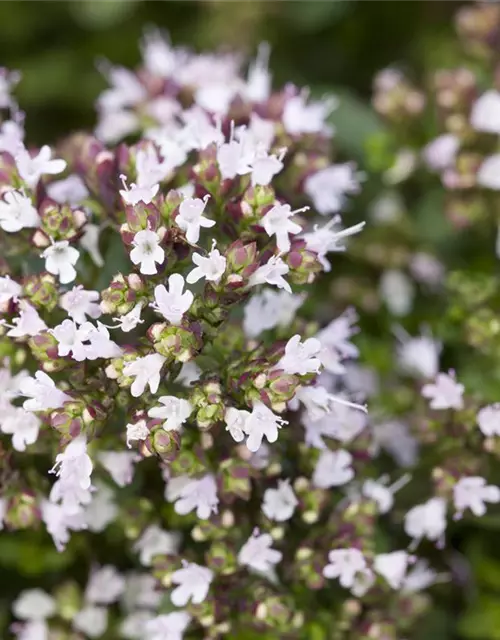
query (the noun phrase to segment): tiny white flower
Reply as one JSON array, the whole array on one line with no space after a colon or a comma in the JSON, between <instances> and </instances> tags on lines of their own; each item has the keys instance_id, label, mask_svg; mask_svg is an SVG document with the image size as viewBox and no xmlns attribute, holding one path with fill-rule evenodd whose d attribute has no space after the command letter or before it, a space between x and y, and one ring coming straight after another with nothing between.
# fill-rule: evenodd
<instances>
[{"instance_id":1,"label":"tiny white flower","mask_svg":"<svg viewBox=\"0 0 500 640\"><path fill-rule=\"evenodd\" d=\"M482 94L476 101L471 110L470 123L475 130L495 134L500 134L500 93L493 89L491 89Z\"/></svg>"},{"instance_id":2,"label":"tiny white flower","mask_svg":"<svg viewBox=\"0 0 500 640\"><path fill-rule=\"evenodd\" d=\"M250 287L265 283L276 286L280 289L283 289L291 294L292 292L290 285L283 277L285 275L289 272L289 268L279 256L273 256L263 265L259 266L257 270L249 277L249 285Z\"/></svg>"},{"instance_id":3,"label":"tiny white flower","mask_svg":"<svg viewBox=\"0 0 500 640\"><path fill-rule=\"evenodd\" d=\"M490 437L500 435L500 403L494 403L496 404L489 405L480 409L477 415L477 420L480 430L486 437Z\"/></svg>"},{"instance_id":4,"label":"tiny white flower","mask_svg":"<svg viewBox=\"0 0 500 640\"><path fill-rule=\"evenodd\" d=\"M80 330L74 321L67 319L50 331L58 343L58 355L62 357L66 356L71 352L73 360L80 361L87 359L87 346L86 342L88 337L86 332Z\"/></svg>"},{"instance_id":5,"label":"tiny white flower","mask_svg":"<svg viewBox=\"0 0 500 640\"><path fill-rule=\"evenodd\" d=\"M174 572L171 577L172 583L178 586L171 592L171 601L176 606L186 606L190 600L194 604L200 604L206 599L214 574L212 570L194 563L187 563L186 561L181 569Z\"/></svg>"},{"instance_id":6,"label":"tiny white flower","mask_svg":"<svg viewBox=\"0 0 500 640\"><path fill-rule=\"evenodd\" d=\"M167 359L158 353L154 353L138 358L132 362L128 362L124 365L123 372L125 376L135 378L131 386L131 394L135 397L139 397L144 393L146 386L149 386L151 393L156 393L160 383L160 373L163 366Z\"/></svg>"},{"instance_id":7,"label":"tiny white flower","mask_svg":"<svg viewBox=\"0 0 500 640\"><path fill-rule=\"evenodd\" d=\"M226 431L228 431L236 442L241 442L245 438L246 430L246 422L251 413L245 410L239 410L233 407L227 407L224 418L226 425Z\"/></svg>"},{"instance_id":8,"label":"tiny white flower","mask_svg":"<svg viewBox=\"0 0 500 640\"><path fill-rule=\"evenodd\" d=\"M320 354L321 348L321 343L315 338L309 338L302 343L300 335L296 334L287 342L285 349L285 353L275 367L275 369L282 370L288 374L306 375L309 373L317 373L321 366L321 361L316 357Z\"/></svg>"},{"instance_id":9,"label":"tiny white flower","mask_svg":"<svg viewBox=\"0 0 500 640\"><path fill-rule=\"evenodd\" d=\"M188 283L192 284L203 278L209 281L217 283L219 282L225 271L227 262L225 257L221 255L218 249L213 248L205 259L201 254L195 253L192 256L192 260L196 267L188 274L186 279Z\"/></svg>"},{"instance_id":10,"label":"tiny white flower","mask_svg":"<svg viewBox=\"0 0 500 640\"><path fill-rule=\"evenodd\" d=\"M272 548L273 539L269 533L260 534L256 530L242 547L238 554L238 563L249 568L261 573L267 573L273 569L275 565L281 561L282 557L282 553Z\"/></svg>"},{"instance_id":11,"label":"tiny white flower","mask_svg":"<svg viewBox=\"0 0 500 640\"><path fill-rule=\"evenodd\" d=\"M393 457L397 464L403 467L409 467L414 465L418 458L418 442L411 434L407 424L394 420L373 425L373 444L374 454L378 453L379 448L383 448L387 453Z\"/></svg>"},{"instance_id":12,"label":"tiny white flower","mask_svg":"<svg viewBox=\"0 0 500 640\"><path fill-rule=\"evenodd\" d=\"M13 319L13 325L7 333L7 336L14 338L22 338L28 336L34 336L47 329L47 325L45 323L40 317L37 310L24 300L21 300L19 304L19 316Z\"/></svg>"},{"instance_id":13,"label":"tiny white flower","mask_svg":"<svg viewBox=\"0 0 500 640\"><path fill-rule=\"evenodd\" d=\"M85 506L84 517L87 529L95 533L99 533L105 530L110 523L116 520L120 510L114 500L114 492L108 486L100 483L95 484L91 503Z\"/></svg>"},{"instance_id":14,"label":"tiny white flower","mask_svg":"<svg viewBox=\"0 0 500 640\"><path fill-rule=\"evenodd\" d=\"M404 332L399 330L398 332L400 340L397 353L399 365L402 370L408 374L427 379L434 379L439 371L439 357L442 347L441 343L433 339L432 336L426 335L415 337L411 337Z\"/></svg>"},{"instance_id":15,"label":"tiny white flower","mask_svg":"<svg viewBox=\"0 0 500 640\"><path fill-rule=\"evenodd\" d=\"M53 598L41 589L31 589L22 592L14 602L12 606L12 611L13 615L22 620L43 620L54 615L56 611L56 604Z\"/></svg>"},{"instance_id":16,"label":"tiny white flower","mask_svg":"<svg viewBox=\"0 0 500 640\"><path fill-rule=\"evenodd\" d=\"M291 246L290 241L289 234L295 235L302 231L302 227L290 219L294 214L306 211L310 208L306 207L292 211L290 205L277 203L264 215L260 222L269 236L276 235L276 243L279 251L284 253L289 251Z\"/></svg>"},{"instance_id":17,"label":"tiny white flower","mask_svg":"<svg viewBox=\"0 0 500 640\"><path fill-rule=\"evenodd\" d=\"M151 306L172 324L177 325L181 323L183 316L190 308L194 298L192 292L188 290L184 291L185 281L182 275L175 273L168 278L168 291L164 285L157 285L154 291L155 301Z\"/></svg>"},{"instance_id":18,"label":"tiny white flower","mask_svg":"<svg viewBox=\"0 0 500 640\"><path fill-rule=\"evenodd\" d=\"M352 462L352 455L343 449L336 451L331 451L327 449L322 451L315 467L312 478L313 484L318 487L325 489L346 484L354 478L354 471L351 466Z\"/></svg>"},{"instance_id":19,"label":"tiny white flower","mask_svg":"<svg viewBox=\"0 0 500 640\"><path fill-rule=\"evenodd\" d=\"M414 507L408 511L405 517L404 523L405 533L416 540L426 538L432 541L437 541L442 538L447 526L446 517L446 502L441 498L432 498L423 504Z\"/></svg>"},{"instance_id":20,"label":"tiny white flower","mask_svg":"<svg viewBox=\"0 0 500 640\"><path fill-rule=\"evenodd\" d=\"M245 135L241 135L239 140L231 139L218 147L217 154L217 160L222 179L233 179L238 175L246 175L252 171L252 162L255 156L255 146L250 138Z\"/></svg>"},{"instance_id":21,"label":"tiny white flower","mask_svg":"<svg viewBox=\"0 0 500 640\"><path fill-rule=\"evenodd\" d=\"M267 407L264 403L258 401L254 403L252 411L245 421L244 425L248 438L246 442L247 448L252 452L258 451L261 445L264 435L269 443L277 442L278 436L278 431L284 425L289 423L277 415Z\"/></svg>"},{"instance_id":22,"label":"tiny white flower","mask_svg":"<svg viewBox=\"0 0 500 640\"><path fill-rule=\"evenodd\" d=\"M148 416L159 419L164 420L163 427L166 431L179 430L184 423L189 417L193 411L193 407L190 402L184 399L173 396L159 396L158 401L162 406L150 408L148 412Z\"/></svg>"},{"instance_id":23,"label":"tiny white flower","mask_svg":"<svg viewBox=\"0 0 500 640\"><path fill-rule=\"evenodd\" d=\"M136 423L128 423L126 426L126 442L128 447L131 448L130 442L136 440L145 440L148 436L150 432L147 426L146 420L140 420Z\"/></svg>"},{"instance_id":24,"label":"tiny white flower","mask_svg":"<svg viewBox=\"0 0 500 640\"><path fill-rule=\"evenodd\" d=\"M333 438L343 443L350 443L367 427L366 409L363 405L359 405L350 402L340 395L338 396L329 393L321 387L302 387L297 391L296 396L306 407L306 414L302 419L305 429L305 442L310 446L321 449L327 448L321 436Z\"/></svg>"},{"instance_id":25,"label":"tiny white flower","mask_svg":"<svg viewBox=\"0 0 500 640\"><path fill-rule=\"evenodd\" d=\"M457 153L460 147L460 141L454 134L442 134L424 147L422 154L425 162L432 170L439 171L443 171L453 164Z\"/></svg>"},{"instance_id":26,"label":"tiny white flower","mask_svg":"<svg viewBox=\"0 0 500 640\"><path fill-rule=\"evenodd\" d=\"M466 509L470 509L473 514L478 517L484 516L486 512L486 503L496 503L500 502L500 488L493 485L487 485L484 478L478 476L462 477L455 485L453 489L454 503L457 513L456 518L462 517L463 513Z\"/></svg>"},{"instance_id":27,"label":"tiny white flower","mask_svg":"<svg viewBox=\"0 0 500 640\"><path fill-rule=\"evenodd\" d=\"M426 589L436 583L440 577L429 565L426 560L418 560L407 574L403 582L402 589L402 593L415 593ZM447 578L447 576L442 576L443 578Z\"/></svg>"},{"instance_id":28,"label":"tiny white flower","mask_svg":"<svg viewBox=\"0 0 500 640\"><path fill-rule=\"evenodd\" d=\"M159 183L143 186L131 183L129 188L126 183L126 176L120 175L124 188L119 192L124 202L128 205L134 206L141 202L145 204L150 204L159 191Z\"/></svg>"},{"instance_id":29,"label":"tiny white flower","mask_svg":"<svg viewBox=\"0 0 500 640\"><path fill-rule=\"evenodd\" d=\"M59 204L79 205L90 195L82 179L77 174L73 174L64 179L52 182L47 187L47 193L50 198Z\"/></svg>"},{"instance_id":30,"label":"tiny white flower","mask_svg":"<svg viewBox=\"0 0 500 640\"><path fill-rule=\"evenodd\" d=\"M459 410L463 408L463 399L464 385L457 382L452 371L447 374L443 373L438 373L434 383L430 383L423 386L421 391L422 397L430 399L430 407L435 410L446 409L454 409Z\"/></svg>"},{"instance_id":31,"label":"tiny white flower","mask_svg":"<svg viewBox=\"0 0 500 640\"><path fill-rule=\"evenodd\" d=\"M199 380L202 372L200 368L192 361L188 361L190 362L183 363L180 371L175 381L177 383L183 385L181 386L190 387L193 382Z\"/></svg>"},{"instance_id":32,"label":"tiny white flower","mask_svg":"<svg viewBox=\"0 0 500 640\"><path fill-rule=\"evenodd\" d=\"M96 291L85 291L82 285L77 285L67 292L60 296L59 303L60 307L66 311L69 317L79 324L83 324L88 318L95 319L101 316L101 312L100 307L98 302L100 294Z\"/></svg>"},{"instance_id":33,"label":"tiny white flower","mask_svg":"<svg viewBox=\"0 0 500 640\"><path fill-rule=\"evenodd\" d=\"M70 246L68 241L64 240L54 243L45 249L41 255L45 260L45 267L48 272L57 276L62 284L66 284L74 280L77 274L74 266L78 260L80 255L78 251L75 247Z\"/></svg>"},{"instance_id":34,"label":"tiny white flower","mask_svg":"<svg viewBox=\"0 0 500 640\"><path fill-rule=\"evenodd\" d=\"M177 611L172 613L160 615L146 622L144 629L145 636L141 635L146 640L182 640L184 633L188 626L191 620L191 616L186 611Z\"/></svg>"},{"instance_id":35,"label":"tiny white flower","mask_svg":"<svg viewBox=\"0 0 500 640\"><path fill-rule=\"evenodd\" d=\"M361 232L365 225L365 221L347 228L341 229L334 229L340 222L340 218L336 215L326 224L321 227L314 225L312 232L305 233L302 237L305 240L307 249L316 253L318 260L321 264L325 272L330 272L332 266L326 256L331 252L343 252L347 249L344 243L344 239Z\"/></svg>"},{"instance_id":36,"label":"tiny white flower","mask_svg":"<svg viewBox=\"0 0 500 640\"><path fill-rule=\"evenodd\" d=\"M0 200L0 228L9 233L17 232L24 228L38 227L40 223L40 218L37 211L33 205L30 198L21 192L12 189L7 191Z\"/></svg>"},{"instance_id":37,"label":"tiny white flower","mask_svg":"<svg viewBox=\"0 0 500 640\"><path fill-rule=\"evenodd\" d=\"M120 487L125 487L133 481L134 466L137 460L136 454L133 452L121 451L100 451L98 454L98 458L100 462L109 473L116 484Z\"/></svg>"},{"instance_id":38,"label":"tiny white flower","mask_svg":"<svg viewBox=\"0 0 500 640\"><path fill-rule=\"evenodd\" d=\"M10 155L14 157L19 147L22 146L24 137L24 130L20 123L10 120L6 120L0 126L0 151L7 151Z\"/></svg>"},{"instance_id":39,"label":"tiny white flower","mask_svg":"<svg viewBox=\"0 0 500 640\"><path fill-rule=\"evenodd\" d=\"M212 513L217 513L219 500L217 496L217 486L213 474L207 474L198 479L195 479L184 476L170 480L167 489L167 498L170 502L175 501L174 511L180 515L185 515L196 509L196 516L201 519L208 519Z\"/></svg>"},{"instance_id":40,"label":"tiny white flower","mask_svg":"<svg viewBox=\"0 0 500 640\"><path fill-rule=\"evenodd\" d=\"M12 280L8 275L0 277L0 305L3 305L11 300L16 301L21 297L22 293L22 287L14 280Z\"/></svg>"},{"instance_id":41,"label":"tiny white flower","mask_svg":"<svg viewBox=\"0 0 500 640\"><path fill-rule=\"evenodd\" d=\"M40 427L40 420L34 414L19 407L11 407L0 419L0 429L3 433L12 435L12 445L15 450L20 451L25 451L27 446L33 444L37 441Z\"/></svg>"},{"instance_id":42,"label":"tiny white flower","mask_svg":"<svg viewBox=\"0 0 500 640\"><path fill-rule=\"evenodd\" d=\"M125 579L112 565L108 565L95 570L91 575L85 591L85 599L89 604L108 605L117 601L125 590Z\"/></svg>"},{"instance_id":43,"label":"tiny white flower","mask_svg":"<svg viewBox=\"0 0 500 640\"><path fill-rule=\"evenodd\" d=\"M408 567L413 560L413 556L409 555L406 551L394 551L394 552L377 555L374 560L374 570L385 579L391 588L397 590L401 589L404 583Z\"/></svg>"},{"instance_id":44,"label":"tiny white flower","mask_svg":"<svg viewBox=\"0 0 500 640\"><path fill-rule=\"evenodd\" d=\"M87 251L95 265L99 267L104 266L104 258L103 258L99 248L100 228L97 224L85 224L83 236L80 239L80 246Z\"/></svg>"},{"instance_id":45,"label":"tiny white flower","mask_svg":"<svg viewBox=\"0 0 500 640\"><path fill-rule=\"evenodd\" d=\"M345 367L342 363L343 360L358 357L359 353L358 348L349 340L359 331L355 324L358 320L357 313L352 309L348 309L337 318L330 322L327 326L320 330L316 337L321 343L321 351L318 357L326 370L337 375L345 373Z\"/></svg>"},{"instance_id":46,"label":"tiny white flower","mask_svg":"<svg viewBox=\"0 0 500 640\"><path fill-rule=\"evenodd\" d=\"M108 624L108 608L89 605L87 605L75 615L72 620L73 628L81 632L91 639L98 638L106 631Z\"/></svg>"},{"instance_id":47,"label":"tiny white flower","mask_svg":"<svg viewBox=\"0 0 500 640\"><path fill-rule=\"evenodd\" d=\"M497 153L486 158L479 167L476 178L478 185L487 188L495 190L500 190L500 179L499 175L500 169L500 154Z\"/></svg>"},{"instance_id":48,"label":"tiny white flower","mask_svg":"<svg viewBox=\"0 0 500 640\"><path fill-rule=\"evenodd\" d=\"M271 520L282 522L289 520L293 515L295 509L299 503L297 498L290 484L289 480L279 480L277 489L267 489L264 493L262 508L263 513Z\"/></svg>"},{"instance_id":49,"label":"tiny white flower","mask_svg":"<svg viewBox=\"0 0 500 640\"><path fill-rule=\"evenodd\" d=\"M339 212L342 208L344 204L346 195L358 193L360 189L359 176L356 172L356 166L350 163L335 165L320 170L307 177L304 184L305 193L310 197L313 202L315 209L322 215Z\"/></svg>"},{"instance_id":50,"label":"tiny white flower","mask_svg":"<svg viewBox=\"0 0 500 640\"><path fill-rule=\"evenodd\" d=\"M175 220L176 224L186 233L186 238L190 244L196 244L199 240L201 228L212 228L216 223L203 215L209 197L207 194L204 199L192 198L187 198L183 200L179 206L179 212Z\"/></svg>"},{"instance_id":51,"label":"tiny white flower","mask_svg":"<svg viewBox=\"0 0 500 640\"><path fill-rule=\"evenodd\" d=\"M139 608L150 609L155 611L160 603L163 595L161 591L158 587L160 586L156 578L152 575L148 573L142 573L132 572L127 574L126 581L126 587L121 599L124 608L129 611Z\"/></svg>"},{"instance_id":52,"label":"tiny white flower","mask_svg":"<svg viewBox=\"0 0 500 640\"><path fill-rule=\"evenodd\" d=\"M275 175L279 173L284 167L283 161L282 161L286 151L286 149L282 150L278 155L270 154L264 149L258 147L261 146L257 143L256 145L257 149L251 164L251 183L253 186L260 185L269 185ZM267 235L271 235L269 231Z\"/></svg>"},{"instance_id":53,"label":"tiny white flower","mask_svg":"<svg viewBox=\"0 0 500 640\"><path fill-rule=\"evenodd\" d=\"M175 555L178 553L180 538L178 533L174 533L160 529L157 525L150 525L142 534L135 544L134 551L139 552L141 564L145 566L151 566L153 558L158 555L170 554Z\"/></svg>"},{"instance_id":54,"label":"tiny white flower","mask_svg":"<svg viewBox=\"0 0 500 640\"><path fill-rule=\"evenodd\" d=\"M329 562L323 569L323 575L329 579L338 579L340 584L343 588L350 589L354 586L357 576L367 569L366 561L361 551L355 548L350 548L346 549L335 549L329 552L328 558Z\"/></svg>"},{"instance_id":55,"label":"tiny white flower","mask_svg":"<svg viewBox=\"0 0 500 640\"><path fill-rule=\"evenodd\" d=\"M123 617L119 627L120 638L124 638L127 640L140 640L144 637L146 625L151 619L151 613L144 610L137 610Z\"/></svg>"},{"instance_id":56,"label":"tiny white flower","mask_svg":"<svg viewBox=\"0 0 500 640\"><path fill-rule=\"evenodd\" d=\"M244 307L244 315L243 326L245 333L248 337L255 338L263 331L277 327L285 327L289 326L295 317L297 311L303 303L305 299L305 294L291 294L284 291L275 291L271 289L265 289L260 293L252 296L250 300Z\"/></svg>"},{"instance_id":57,"label":"tiny white flower","mask_svg":"<svg viewBox=\"0 0 500 640\"><path fill-rule=\"evenodd\" d=\"M138 302L133 308L133 309L123 316L113 317L113 320L117 323L112 328L120 328L125 334L135 329L138 325L143 323L145 321L141 318L141 314L143 307L142 302Z\"/></svg>"},{"instance_id":58,"label":"tiny white flower","mask_svg":"<svg viewBox=\"0 0 500 640\"><path fill-rule=\"evenodd\" d=\"M389 269L384 271L380 280L379 287L380 296L391 314L400 317L408 315L412 308L415 292L414 286L411 280L402 272L396 269Z\"/></svg>"},{"instance_id":59,"label":"tiny white flower","mask_svg":"<svg viewBox=\"0 0 500 640\"><path fill-rule=\"evenodd\" d=\"M153 275L157 273L156 263L160 264L164 263L165 255L163 248L159 245L160 239L157 233L151 230L147 229L136 233L133 239L132 243L134 247L130 253L130 258L134 265L140 265L140 273L147 275Z\"/></svg>"},{"instance_id":60,"label":"tiny white flower","mask_svg":"<svg viewBox=\"0 0 500 640\"><path fill-rule=\"evenodd\" d=\"M307 103L308 96L306 92L292 97L286 100L282 118L285 129L289 134L294 135L321 133L325 135L330 135L332 131L330 127L325 124L327 118L337 105L337 100L333 97L319 101Z\"/></svg>"},{"instance_id":61,"label":"tiny white flower","mask_svg":"<svg viewBox=\"0 0 500 640\"><path fill-rule=\"evenodd\" d=\"M15 158L16 163L19 174L22 179L30 188L34 188L43 174L49 174L54 175L63 172L66 167L66 162L61 159L52 159L52 152L49 146L46 145L42 147L37 155L32 157L28 151L24 147L20 147L17 152Z\"/></svg>"},{"instance_id":62,"label":"tiny white flower","mask_svg":"<svg viewBox=\"0 0 500 640\"><path fill-rule=\"evenodd\" d=\"M157 191L156 186L158 183L162 182L170 175L173 168L170 162L166 160L160 161L157 151L153 145L149 144L147 147L139 149L136 154L136 160L137 182L138 187L148 187L156 190L155 195Z\"/></svg>"},{"instance_id":63,"label":"tiny white flower","mask_svg":"<svg viewBox=\"0 0 500 640\"><path fill-rule=\"evenodd\" d=\"M65 402L71 399L67 394L57 388L54 381L48 375L42 371L35 372L34 378L28 377L22 380L20 384L20 394L26 396L30 399L24 401L23 408L27 411L44 411L57 408L62 407Z\"/></svg>"}]
</instances>

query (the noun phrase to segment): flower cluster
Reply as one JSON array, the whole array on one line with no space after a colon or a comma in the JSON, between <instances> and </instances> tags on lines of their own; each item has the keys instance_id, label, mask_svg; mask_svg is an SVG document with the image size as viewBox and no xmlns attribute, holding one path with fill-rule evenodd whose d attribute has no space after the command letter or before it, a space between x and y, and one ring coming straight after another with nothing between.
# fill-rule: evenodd
<instances>
[{"instance_id":1,"label":"flower cluster","mask_svg":"<svg viewBox=\"0 0 500 640\"><path fill-rule=\"evenodd\" d=\"M328 120L336 99L318 99L291 85L273 91L266 45L244 73L241 60L233 54L199 54L173 47L165 36L153 30L142 41L142 64L135 72L106 62L100 68L110 85L97 101L98 123L93 135L73 134L55 148L26 146L22 115L12 97L18 75L0 70L0 339L0 487L0 526L9 537L29 528L70 562L84 555L85 572L60 572L58 584L31 583L12 603L10 630L20 640L107 638L170 640L197 637L335 638L353 640L410 638L420 616L431 606L432 586L451 580L447 558L428 550L442 549L456 520L484 515L500 498L490 471L499 453L500 406L466 376L450 345L457 334L481 355L500 348L498 323L491 323L497 283L447 271L426 244L407 231L403 186L426 165L437 173L462 221L495 191L492 143L500 94L490 87L477 96L466 73L449 72L436 80L437 102L446 131L422 150L402 142L427 107L425 94L393 68L376 78L374 104L389 128L368 146L367 163L381 176L386 189L370 209L370 224L344 219L349 197L359 192L361 176L352 162L333 162L335 133ZM411 335L400 326L420 295L437 303L444 290L463 301ZM462 12L464 39L483 41ZM353 261L338 275L345 250ZM362 264L369 277L352 278ZM492 152L480 160L475 146ZM496 12L493 6L468 10Z\"/></svg>"}]
</instances>

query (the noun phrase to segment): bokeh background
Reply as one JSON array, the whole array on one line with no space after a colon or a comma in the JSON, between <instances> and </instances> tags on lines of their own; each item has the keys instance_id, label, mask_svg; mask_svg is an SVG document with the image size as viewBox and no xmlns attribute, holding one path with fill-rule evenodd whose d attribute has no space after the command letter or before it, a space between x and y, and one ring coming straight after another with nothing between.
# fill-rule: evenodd
<instances>
[{"instance_id":1,"label":"bokeh background","mask_svg":"<svg viewBox=\"0 0 500 640\"><path fill-rule=\"evenodd\" d=\"M310 86L313 92L331 92L342 97L341 106L333 117L339 131L337 142L344 157L357 160L363 169L364 147L367 138L382 126L369 105L373 75L379 70L394 63L419 81L430 68L456 64L458 48L452 18L462 3L442 0L414 1L345 0L259 1L152 2L135 0L77 1L60 2L0 1L0 66L21 70L23 79L16 93L21 108L26 111L28 139L31 143L54 142L74 129L91 128L95 122L94 101L106 84L95 66L100 57L132 68L140 59L138 42L145 28L153 24L168 31L174 44L188 45L198 49L231 49L252 57L260 41L268 41L272 48L271 66L277 86L289 81ZM483 520L452 544L456 551L457 580L464 582L464 589L455 596L449 593L424 622L419 637L423 640L448 640L459 638L490 640L500 639L500 555L498 551L499 517ZM32 575L60 570L66 561L52 549L38 549L31 538L17 534L17 539L0 537L0 599L23 587ZM377 185L370 182L355 207L362 209L376 192ZM423 229L434 240L440 231L424 217ZM455 253L463 259L463 253L455 248Z\"/></svg>"}]
</instances>

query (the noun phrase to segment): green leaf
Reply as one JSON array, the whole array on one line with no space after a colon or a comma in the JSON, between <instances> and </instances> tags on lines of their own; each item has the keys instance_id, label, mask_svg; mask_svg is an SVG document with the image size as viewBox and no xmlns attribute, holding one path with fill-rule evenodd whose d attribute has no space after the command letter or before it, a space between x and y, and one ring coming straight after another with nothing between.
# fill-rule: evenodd
<instances>
[{"instance_id":1,"label":"green leaf","mask_svg":"<svg viewBox=\"0 0 500 640\"><path fill-rule=\"evenodd\" d=\"M458 626L460 634L466 638L481 640L500 640L500 601L498 597L483 594L470 606L460 620Z\"/></svg>"}]
</instances>

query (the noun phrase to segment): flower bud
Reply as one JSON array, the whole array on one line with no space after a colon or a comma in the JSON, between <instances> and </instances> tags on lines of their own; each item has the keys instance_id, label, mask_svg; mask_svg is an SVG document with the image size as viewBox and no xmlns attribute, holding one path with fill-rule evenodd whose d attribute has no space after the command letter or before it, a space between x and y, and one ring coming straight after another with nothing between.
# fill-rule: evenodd
<instances>
[{"instance_id":1,"label":"flower bud","mask_svg":"<svg viewBox=\"0 0 500 640\"><path fill-rule=\"evenodd\" d=\"M36 230L33 236L33 243L38 247L49 247L51 240L58 241L66 240L71 242L77 238L87 220L87 216L83 210L71 207L68 205L60 205L48 198L44 200L39 208L40 221L40 228Z\"/></svg>"},{"instance_id":2,"label":"flower bud","mask_svg":"<svg viewBox=\"0 0 500 640\"><path fill-rule=\"evenodd\" d=\"M159 425L152 428L150 435L146 441L146 446L152 453L156 453L161 458L163 462L172 462L180 451L181 437L178 431L167 431L160 425Z\"/></svg>"},{"instance_id":3,"label":"flower bud","mask_svg":"<svg viewBox=\"0 0 500 640\"><path fill-rule=\"evenodd\" d=\"M201 348L202 344L200 335L193 330L190 326L181 326L171 325L167 323L155 323L149 329L147 334L149 339L153 342L154 349L163 356L177 362L184 363L192 360Z\"/></svg>"},{"instance_id":4,"label":"flower bud","mask_svg":"<svg viewBox=\"0 0 500 640\"><path fill-rule=\"evenodd\" d=\"M75 364L70 359L58 357L58 343L55 337L47 331L43 331L29 338L28 344L31 350L33 357L40 362L43 370L47 372L53 372L58 371Z\"/></svg>"},{"instance_id":5,"label":"flower bud","mask_svg":"<svg viewBox=\"0 0 500 640\"><path fill-rule=\"evenodd\" d=\"M125 277L120 273L113 278L109 287L101 293L102 301L100 305L103 313L124 315L131 311L135 305L137 300L137 292L145 290L143 282L139 275L135 274Z\"/></svg>"},{"instance_id":6,"label":"flower bud","mask_svg":"<svg viewBox=\"0 0 500 640\"><path fill-rule=\"evenodd\" d=\"M23 282L23 289L24 293L29 299L30 303L39 308L43 308L50 312L56 307L59 299L59 293L56 279L53 275L46 272L38 274L33 274L26 277Z\"/></svg>"},{"instance_id":7,"label":"flower bud","mask_svg":"<svg viewBox=\"0 0 500 640\"><path fill-rule=\"evenodd\" d=\"M317 254L307 249L306 244L303 240L296 240L292 242L290 251L284 258L285 263L289 266L289 272L286 277L292 284L305 284L313 282L317 274L323 270L322 266L317 258Z\"/></svg>"},{"instance_id":8,"label":"flower bud","mask_svg":"<svg viewBox=\"0 0 500 640\"><path fill-rule=\"evenodd\" d=\"M40 514L35 496L30 492L24 491L17 494L8 501L5 518L5 523L8 528L12 530L29 529L36 525L40 520Z\"/></svg>"},{"instance_id":9,"label":"flower bud","mask_svg":"<svg viewBox=\"0 0 500 640\"><path fill-rule=\"evenodd\" d=\"M207 566L215 572L222 575L229 575L234 573L237 569L237 564L236 555L233 549L228 545L226 541L214 541L207 552L206 557Z\"/></svg>"}]
</instances>

